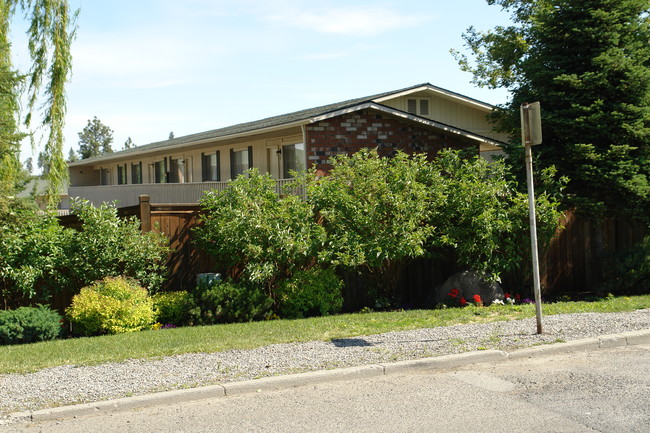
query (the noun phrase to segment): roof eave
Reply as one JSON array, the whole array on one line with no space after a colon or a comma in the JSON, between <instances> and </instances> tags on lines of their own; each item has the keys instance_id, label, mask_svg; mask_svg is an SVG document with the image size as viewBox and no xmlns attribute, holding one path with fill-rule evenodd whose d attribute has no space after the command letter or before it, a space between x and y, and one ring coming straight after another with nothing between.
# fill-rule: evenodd
<instances>
[{"instance_id":1,"label":"roof eave","mask_svg":"<svg viewBox=\"0 0 650 433\"><path fill-rule=\"evenodd\" d=\"M239 133L201 139L194 141L188 141L174 145L170 145L130 152L125 154L119 153L104 155L99 157L80 160L68 163L70 167L86 165L99 163L110 162L121 159L129 159L134 156L140 156L158 153L169 153L175 150L189 146L198 146L205 144L228 140L232 140L249 136L273 132L279 130L302 126L310 123L308 119L286 123Z\"/></svg>"}]
</instances>

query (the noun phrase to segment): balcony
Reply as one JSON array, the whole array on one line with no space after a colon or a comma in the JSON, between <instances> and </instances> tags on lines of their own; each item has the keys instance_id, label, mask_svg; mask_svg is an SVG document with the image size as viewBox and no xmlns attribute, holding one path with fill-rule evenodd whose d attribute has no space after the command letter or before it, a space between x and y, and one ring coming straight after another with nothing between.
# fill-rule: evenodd
<instances>
[{"instance_id":1,"label":"balcony","mask_svg":"<svg viewBox=\"0 0 650 433\"><path fill-rule=\"evenodd\" d=\"M228 187L231 181L221 182L170 183L139 184L94 186L70 186L68 190L69 197L86 199L96 205L100 205L104 202L110 203L116 200L118 208L138 205L140 195L145 194L149 195L151 203L161 204L166 203L175 203L192 204L197 203L207 190L223 190ZM281 192L286 184L290 183L294 179L277 179L276 184L276 191ZM299 191L294 191L297 195L305 195L302 187Z\"/></svg>"}]
</instances>

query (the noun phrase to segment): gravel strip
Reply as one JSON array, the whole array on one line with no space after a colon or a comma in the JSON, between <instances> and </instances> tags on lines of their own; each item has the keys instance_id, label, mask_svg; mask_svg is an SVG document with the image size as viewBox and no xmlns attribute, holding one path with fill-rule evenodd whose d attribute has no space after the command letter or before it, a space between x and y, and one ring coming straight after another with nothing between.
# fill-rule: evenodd
<instances>
[{"instance_id":1,"label":"gravel strip","mask_svg":"<svg viewBox=\"0 0 650 433\"><path fill-rule=\"evenodd\" d=\"M431 357L484 349L509 349L540 344L574 340L636 330L650 329L650 309L625 313L587 313L544 316L544 334L537 336L535 319L464 325L396 332L321 342L278 344L251 350L235 350L226 352L189 354L148 360L130 360L93 366L64 366L48 368L35 373L0 375L0 425L10 412L42 409L48 407L144 394L157 391L185 388L293 373Z\"/></svg>"}]
</instances>

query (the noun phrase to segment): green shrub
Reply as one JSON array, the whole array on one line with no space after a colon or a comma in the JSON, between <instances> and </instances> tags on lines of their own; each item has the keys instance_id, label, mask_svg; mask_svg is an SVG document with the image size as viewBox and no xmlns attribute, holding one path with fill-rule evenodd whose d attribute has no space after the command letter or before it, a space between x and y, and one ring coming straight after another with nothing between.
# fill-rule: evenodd
<instances>
[{"instance_id":1,"label":"green shrub","mask_svg":"<svg viewBox=\"0 0 650 433\"><path fill-rule=\"evenodd\" d=\"M266 319L271 316L273 300L259 287L235 282L231 280L221 281L215 280L210 282L200 281L194 293L194 299L196 306L193 310L193 314L199 324L207 325L217 323L246 322L256 320Z\"/></svg>"},{"instance_id":2,"label":"green shrub","mask_svg":"<svg viewBox=\"0 0 650 433\"><path fill-rule=\"evenodd\" d=\"M82 288L79 294L73 297L72 304L66 311L67 316L71 322L80 328L75 330L85 335L112 334L137 331L151 328L155 318L153 303L146 290L138 285L134 280L121 277L108 277L87 287Z\"/></svg>"},{"instance_id":3,"label":"green shrub","mask_svg":"<svg viewBox=\"0 0 650 433\"><path fill-rule=\"evenodd\" d=\"M309 270L296 272L291 278L280 282L276 295L279 315L284 318L299 318L313 316L334 314L342 311L343 299L341 291L344 284L331 268L324 269L318 268L313 268Z\"/></svg>"},{"instance_id":4,"label":"green shrub","mask_svg":"<svg viewBox=\"0 0 650 433\"><path fill-rule=\"evenodd\" d=\"M339 155L332 158L332 167L329 176L319 177L314 167L308 175L308 199L313 205L326 231L326 240L319 256L320 262L352 269L362 270L370 276L383 296L392 296L396 289L400 273L412 260L425 254L427 242L435 232L435 226L426 224L432 212L431 208L443 203L445 198L441 190L442 184L430 169L424 154L410 156L400 151L390 158L380 156L377 150L363 149L352 155Z\"/></svg>"},{"instance_id":5,"label":"green shrub","mask_svg":"<svg viewBox=\"0 0 650 433\"><path fill-rule=\"evenodd\" d=\"M55 339L60 335L61 329L61 317L56 311L52 310L46 306L41 305L38 307L21 307L15 310L0 311L0 344L22 344Z\"/></svg>"},{"instance_id":6,"label":"green shrub","mask_svg":"<svg viewBox=\"0 0 650 433\"><path fill-rule=\"evenodd\" d=\"M646 236L642 241L632 247L606 257L606 261L609 265L605 268L603 273L605 280L604 284L599 288L603 291L609 291L619 294L642 294L650 292L650 236Z\"/></svg>"},{"instance_id":7,"label":"green shrub","mask_svg":"<svg viewBox=\"0 0 650 433\"><path fill-rule=\"evenodd\" d=\"M154 231L142 233L140 229L140 222L135 217L120 218L114 205L104 204L94 208L89 202L76 200L70 206L82 223L81 230L74 232L66 254L68 261L65 265L71 278L71 283L79 288L106 277L126 276L135 279L152 293L160 290L167 274L167 260L170 250L168 246L169 241L165 235Z\"/></svg>"},{"instance_id":8,"label":"green shrub","mask_svg":"<svg viewBox=\"0 0 650 433\"><path fill-rule=\"evenodd\" d=\"M108 276L126 276L136 279L142 285L152 292L158 291L166 279L169 240L162 234L154 232L141 233L139 220L132 218L119 218L115 206L105 204L96 208L87 202L75 201L71 206L81 222L80 230L62 227L54 214L40 215L36 210L17 206L9 213L0 206L0 300L3 305L15 306L28 305L38 302L51 302L53 295L69 299L83 287Z\"/></svg>"},{"instance_id":9,"label":"green shrub","mask_svg":"<svg viewBox=\"0 0 650 433\"><path fill-rule=\"evenodd\" d=\"M194 305L192 296L186 291L178 291L176 292L164 292L153 295L152 298L154 305L154 310L156 314L156 321L164 325L171 324L178 326L188 325L191 321L191 311Z\"/></svg>"},{"instance_id":10,"label":"green shrub","mask_svg":"<svg viewBox=\"0 0 650 433\"><path fill-rule=\"evenodd\" d=\"M50 214L38 215L34 209L17 208L11 215L0 214L0 295L2 304L11 307L30 305L37 302L50 302L52 295L60 292L62 288L67 286L66 282L61 283L61 272L62 263L65 259L65 250L70 238L67 234L65 229L59 225L56 217Z\"/></svg>"},{"instance_id":11,"label":"green shrub","mask_svg":"<svg viewBox=\"0 0 650 433\"><path fill-rule=\"evenodd\" d=\"M209 191L199 200L204 212L201 216L201 223L192 232L199 246L217 260L218 267L222 274L238 282L264 287L271 294L279 280L313 262L324 240L324 229L316 223L311 205L294 194L278 195L275 180L268 174L261 175L257 169L250 169L245 176L240 176L223 191Z\"/></svg>"}]
</instances>

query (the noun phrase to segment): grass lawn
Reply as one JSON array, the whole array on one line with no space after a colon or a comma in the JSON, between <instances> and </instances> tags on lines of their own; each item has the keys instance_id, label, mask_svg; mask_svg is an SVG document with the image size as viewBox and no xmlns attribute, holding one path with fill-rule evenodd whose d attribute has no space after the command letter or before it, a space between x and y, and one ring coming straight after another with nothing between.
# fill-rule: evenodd
<instances>
[{"instance_id":1,"label":"grass lawn","mask_svg":"<svg viewBox=\"0 0 650 433\"><path fill-rule=\"evenodd\" d=\"M286 320L168 329L98 337L58 340L24 345L0 346L0 374L36 371L48 367L70 364L75 365L86 365L117 361L133 358L150 358L197 352L216 352L237 349L249 349L277 343L316 341L327 341L332 339L422 328L428 328L460 324L522 319L535 316L534 304L526 305L458 308L433 310L418 310L341 315L297 320ZM650 307L650 295L597 300L593 302L561 302L543 305L543 315L590 312L623 312Z\"/></svg>"}]
</instances>

